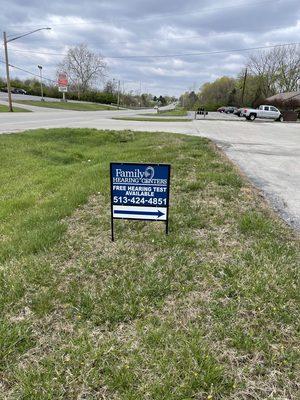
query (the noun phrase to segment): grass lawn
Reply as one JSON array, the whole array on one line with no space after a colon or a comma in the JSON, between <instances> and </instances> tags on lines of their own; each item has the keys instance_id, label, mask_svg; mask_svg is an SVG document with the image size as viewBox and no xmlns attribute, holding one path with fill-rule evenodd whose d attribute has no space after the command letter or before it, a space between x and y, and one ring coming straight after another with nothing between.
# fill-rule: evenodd
<instances>
[{"instance_id":1,"label":"grass lawn","mask_svg":"<svg viewBox=\"0 0 300 400\"><path fill-rule=\"evenodd\" d=\"M14 101L21 104L27 104L33 106L52 108L69 110L80 111L91 111L110 110L114 110L115 108L109 106L90 103L84 103L80 102L76 103L72 102L48 101L41 102L43 101L21 100L17 100L19 101Z\"/></svg>"},{"instance_id":2,"label":"grass lawn","mask_svg":"<svg viewBox=\"0 0 300 400\"><path fill-rule=\"evenodd\" d=\"M155 117L150 118L142 117L114 117L111 119L120 120L137 121L141 121L160 122L191 122L191 119L185 118L179 118Z\"/></svg>"},{"instance_id":3,"label":"grass lawn","mask_svg":"<svg viewBox=\"0 0 300 400\"><path fill-rule=\"evenodd\" d=\"M174 116L187 116L187 110L183 108L179 107L173 110L165 111L159 111L159 115Z\"/></svg>"},{"instance_id":4,"label":"grass lawn","mask_svg":"<svg viewBox=\"0 0 300 400\"><path fill-rule=\"evenodd\" d=\"M299 288L296 283L299 272L299 241L295 234L271 212L262 199L228 161L206 139L175 134L102 131L91 129L52 129L0 136L0 389L2 399L122 399L126 400L259 399L299 399L299 387L296 376L299 369L297 326L299 319ZM170 223L170 235L165 237L163 224L137 221L116 221L116 243L110 241L109 161L113 161L172 163Z\"/></svg>"},{"instance_id":5,"label":"grass lawn","mask_svg":"<svg viewBox=\"0 0 300 400\"><path fill-rule=\"evenodd\" d=\"M29 112L31 111L26 109L13 106L13 111L16 112ZM8 106L4 105L0 105L0 112L9 112L9 110Z\"/></svg>"},{"instance_id":6,"label":"grass lawn","mask_svg":"<svg viewBox=\"0 0 300 400\"><path fill-rule=\"evenodd\" d=\"M168 116L187 116L187 110L182 108L177 108L173 110L163 111L160 110L159 113L155 114L149 114L151 113L143 114L147 116L151 115Z\"/></svg>"}]
</instances>

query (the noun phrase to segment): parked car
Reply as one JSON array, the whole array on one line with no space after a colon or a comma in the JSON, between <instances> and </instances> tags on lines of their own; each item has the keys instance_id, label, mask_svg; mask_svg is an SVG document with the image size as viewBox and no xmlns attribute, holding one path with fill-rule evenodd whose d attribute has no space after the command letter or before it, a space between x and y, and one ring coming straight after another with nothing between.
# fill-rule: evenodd
<instances>
[{"instance_id":1,"label":"parked car","mask_svg":"<svg viewBox=\"0 0 300 400\"><path fill-rule=\"evenodd\" d=\"M7 88L3 87L0 89L1 92L3 92L7 93L8 89L7 91Z\"/></svg>"},{"instance_id":2,"label":"parked car","mask_svg":"<svg viewBox=\"0 0 300 400\"><path fill-rule=\"evenodd\" d=\"M236 112L237 108L232 106L227 106L229 107L225 107L225 113L229 114L230 113L234 113L235 110Z\"/></svg>"},{"instance_id":3,"label":"parked car","mask_svg":"<svg viewBox=\"0 0 300 400\"><path fill-rule=\"evenodd\" d=\"M225 106L218 108L217 111L223 113L228 113L226 114L233 113L236 109L236 107L230 106Z\"/></svg>"},{"instance_id":4,"label":"parked car","mask_svg":"<svg viewBox=\"0 0 300 400\"><path fill-rule=\"evenodd\" d=\"M25 95L28 93L23 89L19 88L15 88L11 90L12 93L17 94L21 94Z\"/></svg>"},{"instance_id":5,"label":"parked car","mask_svg":"<svg viewBox=\"0 0 300 400\"><path fill-rule=\"evenodd\" d=\"M283 121L283 117L281 113L276 107L269 105L261 105L258 109L246 108L243 109L241 114L248 120L253 121L257 118L269 119L273 119L273 120L282 122Z\"/></svg>"}]
</instances>

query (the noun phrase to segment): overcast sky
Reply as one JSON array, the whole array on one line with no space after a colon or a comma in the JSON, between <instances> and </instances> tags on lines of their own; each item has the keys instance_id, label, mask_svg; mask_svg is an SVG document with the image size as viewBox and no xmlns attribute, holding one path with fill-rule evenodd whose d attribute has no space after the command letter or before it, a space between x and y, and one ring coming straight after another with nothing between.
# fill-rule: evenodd
<instances>
[{"instance_id":1,"label":"overcast sky","mask_svg":"<svg viewBox=\"0 0 300 400\"><path fill-rule=\"evenodd\" d=\"M42 54L37 53L55 53L64 54L70 47L80 43L87 43L89 47L105 56L109 68L108 72L111 78L120 79L126 90L138 91L141 83L143 92L147 91L157 95L163 94L178 95L188 89L198 90L203 83L224 75L235 76L244 66L249 52L232 52L220 54L182 56L188 54L263 46L294 42L300 42L300 0L214 0L179 0L68 0L0 0L0 28L10 35L26 32L44 26L50 26L52 31L42 31L9 44L10 63L36 73L38 63L43 65L45 75L51 78L55 77L56 66L63 56ZM27 74L13 70L11 75L24 78ZM171 55L170 57L151 57L129 58L129 56L154 56ZM4 65L0 64L0 75L4 77ZM2 52L1 60L5 59Z\"/></svg>"}]
</instances>

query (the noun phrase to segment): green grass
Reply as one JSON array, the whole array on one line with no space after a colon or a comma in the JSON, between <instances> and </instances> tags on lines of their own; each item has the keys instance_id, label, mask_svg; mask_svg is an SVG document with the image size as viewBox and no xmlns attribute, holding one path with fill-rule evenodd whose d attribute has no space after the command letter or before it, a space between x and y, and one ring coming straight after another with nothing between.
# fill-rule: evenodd
<instances>
[{"instance_id":1,"label":"green grass","mask_svg":"<svg viewBox=\"0 0 300 400\"><path fill-rule=\"evenodd\" d=\"M29 112L31 111L23 108L13 106L13 112ZM9 112L9 110L8 106L4 105L0 105L0 112Z\"/></svg>"},{"instance_id":2,"label":"green grass","mask_svg":"<svg viewBox=\"0 0 300 400\"><path fill-rule=\"evenodd\" d=\"M187 110L183 108L179 107L172 110L165 111L159 110L159 113L155 114L149 114L151 113L143 114L147 116L151 115L168 116L187 116Z\"/></svg>"},{"instance_id":3,"label":"green grass","mask_svg":"<svg viewBox=\"0 0 300 400\"><path fill-rule=\"evenodd\" d=\"M140 121L159 122L191 122L191 119L185 118L178 118L154 117L150 118L140 117L114 117L111 119L119 120L136 121Z\"/></svg>"},{"instance_id":4,"label":"green grass","mask_svg":"<svg viewBox=\"0 0 300 400\"><path fill-rule=\"evenodd\" d=\"M86 103L80 102L76 103L72 102L66 102L54 101L52 102L48 101L40 102L42 101L22 100L18 100L17 103L34 106L41 107L60 109L68 110L81 111L91 111L110 110L114 110L115 108L109 106L90 103Z\"/></svg>"},{"instance_id":5,"label":"green grass","mask_svg":"<svg viewBox=\"0 0 300 400\"><path fill-rule=\"evenodd\" d=\"M187 116L187 110L183 108L179 107L177 108L173 109L175 110L163 111L159 110L159 115L170 116Z\"/></svg>"},{"instance_id":6,"label":"green grass","mask_svg":"<svg viewBox=\"0 0 300 400\"><path fill-rule=\"evenodd\" d=\"M271 212L261 198L209 141L198 137L161 133L99 131L92 129L50 129L0 136L0 399L120 399L124 400L261 399L298 399L299 341L297 326L299 319L299 242L297 236ZM165 237L163 224L137 221L115 221L116 242L110 242L109 162L113 161L172 163L170 223L170 235Z\"/></svg>"}]
</instances>

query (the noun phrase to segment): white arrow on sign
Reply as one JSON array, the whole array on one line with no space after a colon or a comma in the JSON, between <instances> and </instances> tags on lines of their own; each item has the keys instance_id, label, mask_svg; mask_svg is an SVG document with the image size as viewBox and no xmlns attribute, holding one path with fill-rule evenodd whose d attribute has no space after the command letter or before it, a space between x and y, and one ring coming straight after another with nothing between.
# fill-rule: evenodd
<instances>
[{"instance_id":1,"label":"white arrow on sign","mask_svg":"<svg viewBox=\"0 0 300 400\"><path fill-rule=\"evenodd\" d=\"M167 208L163 207L150 207L128 206L121 206L113 205L113 217L122 219L141 219L154 220L165 221L167 218Z\"/></svg>"}]
</instances>

